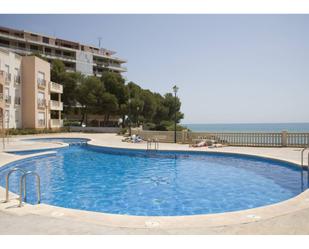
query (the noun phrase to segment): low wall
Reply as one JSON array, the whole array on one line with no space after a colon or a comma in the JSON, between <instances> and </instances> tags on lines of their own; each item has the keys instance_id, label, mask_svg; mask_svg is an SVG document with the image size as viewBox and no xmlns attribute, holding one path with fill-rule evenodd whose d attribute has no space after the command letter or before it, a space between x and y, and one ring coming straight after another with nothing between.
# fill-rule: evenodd
<instances>
[{"instance_id":1,"label":"low wall","mask_svg":"<svg viewBox=\"0 0 309 249\"><path fill-rule=\"evenodd\" d=\"M304 147L309 146L309 133L298 133L294 132L292 133L284 131L272 133L268 132L233 132L194 132L182 131L176 133L176 138L178 143L193 143L195 139L211 139L215 140L219 143L227 144L233 146L249 146L272 147ZM132 133L137 134L145 140L152 139L156 139L160 142L174 142L174 131L147 131L136 129L132 129Z\"/></svg>"},{"instance_id":2,"label":"low wall","mask_svg":"<svg viewBox=\"0 0 309 249\"><path fill-rule=\"evenodd\" d=\"M120 130L120 128L116 127L86 127L74 126L70 126L70 132L86 132L103 133L118 133Z\"/></svg>"}]
</instances>

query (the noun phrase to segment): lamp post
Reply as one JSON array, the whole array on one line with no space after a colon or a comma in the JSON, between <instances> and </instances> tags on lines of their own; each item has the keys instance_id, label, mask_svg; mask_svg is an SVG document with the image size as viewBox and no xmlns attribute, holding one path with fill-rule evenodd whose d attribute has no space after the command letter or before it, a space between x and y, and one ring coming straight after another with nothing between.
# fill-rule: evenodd
<instances>
[{"instance_id":1,"label":"lamp post","mask_svg":"<svg viewBox=\"0 0 309 249\"><path fill-rule=\"evenodd\" d=\"M136 120L137 124L137 128L139 125L139 109L140 109L138 105L137 108L137 116Z\"/></svg>"},{"instance_id":2,"label":"lamp post","mask_svg":"<svg viewBox=\"0 0 309 249\"><path fill-rule=\"evenodd\" d=\"M173 87L174 97L174 143L178 142L177 141L177 130L176 132L177 126L177 124L176 111L177 113L176 108L177 92L179 89L176 85Z\"/></svg>"},{"instance_id":3,"label":"lamp post","mask_svg":"<svg viewBox=\"0 0 309 249\"><path fill-rule=\"evenodd\" d=\"M131 100L130 96L128 102L129 106L128 107L129 111L128 115L129 125L129 136L131 136Z\"/></svg>"}]
</instances>

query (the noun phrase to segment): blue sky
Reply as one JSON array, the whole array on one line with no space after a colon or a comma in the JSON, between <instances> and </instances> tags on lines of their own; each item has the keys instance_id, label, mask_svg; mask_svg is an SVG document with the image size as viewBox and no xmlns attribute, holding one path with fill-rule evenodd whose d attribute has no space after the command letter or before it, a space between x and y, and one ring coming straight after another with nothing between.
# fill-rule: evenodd
<instances>
[{"instance_id":1,"label":"blue sky","mask_svg":"<svg viewBox=\"0 0 309 249\"><path fill-rule=\"evenodd\" d=\"M117 55L128 60L126 77L146 88L162 93L170 91L173 85L177 84L180 88L179 93L182 103L182 111L186 114L183 123L243 123L266 122L309 122L308 108L309 94L309 15L168 15L113 15L0 15L0 25L52 35L62 38L75 40L87 44L98 45L98 37L102 37L102 43L104 47L117 51Z\"/></svg>"}]
</instances>

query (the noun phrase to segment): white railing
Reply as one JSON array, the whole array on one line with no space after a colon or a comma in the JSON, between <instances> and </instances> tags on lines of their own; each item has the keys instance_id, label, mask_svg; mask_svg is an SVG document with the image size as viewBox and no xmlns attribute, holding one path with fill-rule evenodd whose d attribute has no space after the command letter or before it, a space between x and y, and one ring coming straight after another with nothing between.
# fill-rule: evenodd
<instances>
[{"instance_id":1,"label":"white railing","mask_svg":"<svg viewBox=\"0 0 309 249\"><path fill-rule=\"evenodd\" d=\"M21 98L19 97L15 97L14 104L16 105L20 105L21 103Z\"/></svg>"},{"instance_id":2,"label":"white railing","mask_svg":"<svg viewBox=\"0 0 309 249\"><path fill-rule=\"evenodd\" d=\"M4 78L5 76L5 71L1 70L0 71L0 76Z\"/></svg>"},{"instance_id":3,"label":"white railing","mask_svg":"<svg viewBox=\"0 0 309 249\"><path fill-rule=\"evenodd\" d=\"M41 127L45 127L45 120L43 119L39 119L38 122L38 126Z\"/></svg>"},{"instance_id":4,"label":"white railing","mask_svg":"<svg viewBox=\"0 0 309 249\"><path fill-rule=\"evenodd\" d=\"M5 72L5 83L9 84L11 81L11 73L9 73Z\"/></svg>"},{"instance_id":5,"label":"white railing","mask_svg":"<svg viewBox=\"0 0 309 249\"><path fill-rule=\"evenodd\" d=\"M20 75L14 75L14 83L16 84L20 84L21 80L21 79Z\"/></svg>"},{"instance_id":6,"label":"white railing","mask_svg":"<svg viewBox=\"0 0 309 249\"><path fill-rule=\"evenodd\" d=\"M37 99L37 104L38 108L45 108L46 106L46 100L44 99Z\"/></svg>"},{"instance_id":7,"label":"white railing","mask_svg":"<svg viewBox=\"0 0 309 249\"><path fill-rule=\"evenodd\" d=\"M62 112L63 108L63 103L58 101L50 100L50 109L53 110L61 110Z\"/></svg>"},{"instance_id":8,"label":"white railing","mask_svg":"<svg viewBox=\"0 0 309 249\"><path fill-rule=\"evenodd\" d=\"M5 100L6 105L7 104L11 104L11 96L5 96L4 98Z\"/></svg>"},{"instance_id":9,"label":"white railing","mask_svg":"<svg viewBox=\"0 0 309 249\"><path fill-rule=\"evenodd\" d=\"M205 139L209 139L214 140L219 143L221 143L233 146L246 146L269 147L302 147L309 146L309 133L285 132L287 131L279 132L210 132L196 132L180 131L176 133L177 142L184 143L192 143L197 140ZM174 142L174 131L145 131L137 129L132 129L132 132L141 136L144 140L151 139L157 139L161 142Z\"/></svg>"},{"instance_id":10,"label":"white railing","mask_svg":"<svg viewBox=\"0 0 309 249\"><path fill-rule=\"evenodd\" d=\"M51 81L50 84L50 91L52 92L63 93L63 87L62 85Z\"/></svg>"},{"instance_id":11,"label":"white railing","mask_svg":"<svg viewBox=\"0 0 309 249\"><path fill-rule=\"evenodd\" d=\"M45 88L46 86L46 80L45 79L37 78L37 83L38 87Z\"/></svg>"},{"instance_id":12,"label":"white railing","mask_svg":"<svg viewBox=\"0 0 309 249\"><path fill-rule=\"evenodd\" d=\"M51 128L58 128L63 127L63 120L57 119L52 119L51 118L50 123Z\"/></svg>"}]
</instances>

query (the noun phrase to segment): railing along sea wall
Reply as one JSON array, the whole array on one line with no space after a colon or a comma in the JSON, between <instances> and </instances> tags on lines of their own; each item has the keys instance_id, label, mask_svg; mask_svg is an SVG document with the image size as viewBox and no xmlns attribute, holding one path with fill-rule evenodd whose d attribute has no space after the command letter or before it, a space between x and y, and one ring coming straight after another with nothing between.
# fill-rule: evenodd
<instances>
[{"instance_id":1,"label":"railing along sea wall","mask_svg":"<svg viewBox=\"0 0 309 249\"><path fill-rule=\"evenodd\" d=\"M204 139L209 139L214 140L218 143L225 144L233 146L249 146L272 147L304 147L309 146L309 133L288 132L284 131L280 132L198 132L180 131L176 133L177 143L193 143L199 140ZM174 131L147 131L139 129L132 129L132 134L137 134L145 140L152 139L156 139L160 142L174 142Z\"/></svg>"}]
</instances>

